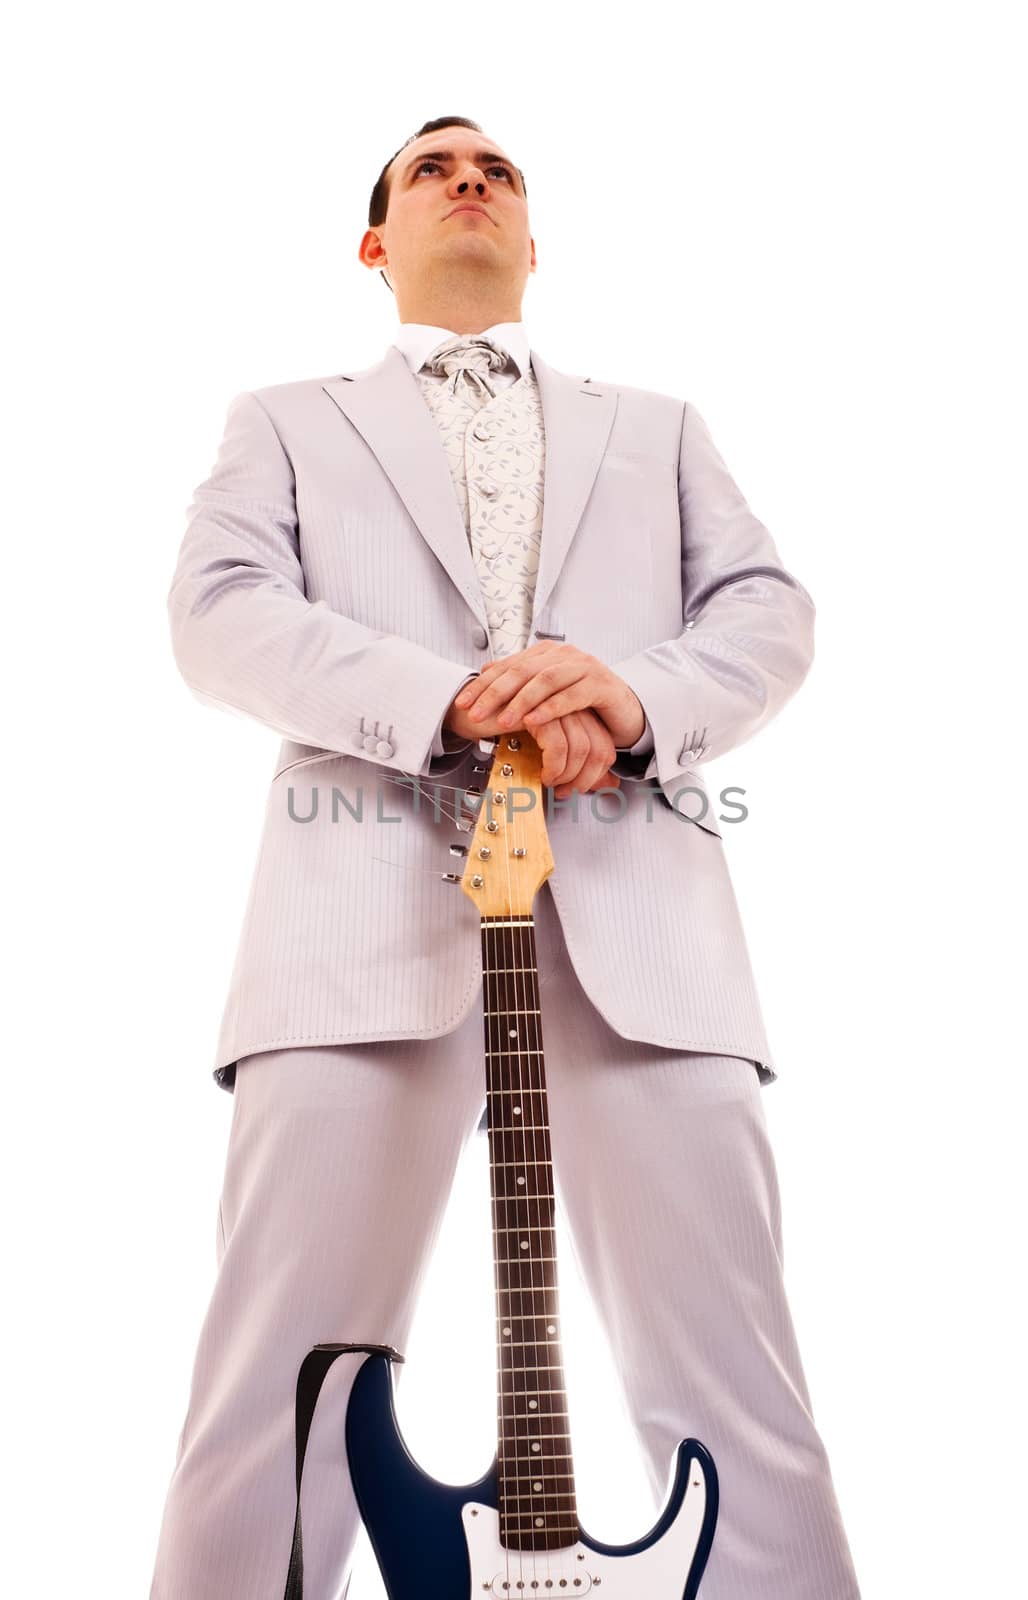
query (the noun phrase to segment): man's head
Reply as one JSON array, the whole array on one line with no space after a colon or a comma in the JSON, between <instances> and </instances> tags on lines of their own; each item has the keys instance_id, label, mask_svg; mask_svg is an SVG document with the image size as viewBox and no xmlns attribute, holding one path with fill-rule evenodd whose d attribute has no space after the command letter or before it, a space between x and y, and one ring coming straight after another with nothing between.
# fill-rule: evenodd
<instances>
[{"instance_id":1,"label":"man's head","mask_svg":"<svg viewBox=\"0 0 1028 1600\"><path fill-rule=\"evenodd\" d=\"M361 241L359 257L368 268L379 271L395 295L400 322L420 322L453 328L457 332L479 332L495 323L521 320L521 302L528 274L536 269L535 248L529 229L526 186L522 172L495 141L485 138L479 125L461 116L427 121L386 164L371 194L368 229Z\"/></svg>"}]
</instances>

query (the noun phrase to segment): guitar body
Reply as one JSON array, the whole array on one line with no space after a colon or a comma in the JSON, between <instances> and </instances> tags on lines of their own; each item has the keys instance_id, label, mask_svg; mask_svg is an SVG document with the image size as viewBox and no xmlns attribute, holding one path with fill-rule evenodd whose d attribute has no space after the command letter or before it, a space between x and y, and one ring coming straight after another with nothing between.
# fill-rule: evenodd
<instances>
[{"instance_id":1,"label":"guitar body","mask_svg":"<svg viewBox=\"0 0 1028 1600\"><path fill-rule=\"evenodd\" d=\"M633 1543L617 1546L599 1542L580 1529L577 1542L559 1550L505 1550L499 1541L497 1459L480 1480L464 1486L443 1484L421 1470L406 1447L397 1422L390 1358L372 1354L361 1365L350 1392L345 1429L347 1456L356 1499L390 1600L476 1600L487 1592L507 1600L521 1594L569 1592L582 1596L599 1580L606 1600L694 1600L707 1559L717 1518L718 1482L713 1460L704 1446L690 1437L678 1445L664 1510L649 1532Z\"/></svg>"}]
</instances>

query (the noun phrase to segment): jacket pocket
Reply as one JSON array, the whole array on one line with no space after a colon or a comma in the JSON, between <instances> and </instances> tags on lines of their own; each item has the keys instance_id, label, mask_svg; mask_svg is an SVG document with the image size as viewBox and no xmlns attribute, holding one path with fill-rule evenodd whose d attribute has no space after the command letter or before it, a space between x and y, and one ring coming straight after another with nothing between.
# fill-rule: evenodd
<instances>
[{"instance_id":1,"label":"jacket pocket","mask_svg":"<svg viewBox=\"0 0 1028 1600\"><path fill-rule=\"evenodd\" d=\"M343 752L333 751L319 751L315 753L291 757L280 755L279 763L272 777L272 783L285 773L300 767L319 762L347 759Z\"/></svg>"}]
</instances>

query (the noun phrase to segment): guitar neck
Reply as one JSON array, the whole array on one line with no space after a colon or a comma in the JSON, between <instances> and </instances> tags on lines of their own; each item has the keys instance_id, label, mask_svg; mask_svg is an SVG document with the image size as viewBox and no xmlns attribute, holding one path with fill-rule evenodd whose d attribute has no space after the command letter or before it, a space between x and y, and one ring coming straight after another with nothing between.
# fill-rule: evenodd
<instances>
[{"instance_id":1,"label":"guitar neck","mask_svg":"<svg viewBox=\"0 0 1028 1600\"><path fill-rule=\"evenodd\" d=\"M538 746L524 733L502 742L488 784L478 832L489 841L485 853L471 851L474 875L468 879L481 910L484 1034L496 1308L498 1448L497 1482L500 1535L505 1548L537 1551L567 1547L579 1534L559 1315L554 1190L532 899L536 889L552 868L542 815ZM522 794L534 786L537 802L528 812L517 812L511 801L514 787Z\"/></svg>"},{"instance_id":2,"label":"guitar neck","mask_svg":"<svg viewBox=\"0 0 1028 1600\"><path fill-rule=\"evenodd\" d=\"M505 1547L534 1550L564 1547L579 1535L559 1313L554 1194L534 925L530 917L482 919L483 999L496 1307L498 1457L497 1463L500 1530Z\"/></svg>"}]
</instances>

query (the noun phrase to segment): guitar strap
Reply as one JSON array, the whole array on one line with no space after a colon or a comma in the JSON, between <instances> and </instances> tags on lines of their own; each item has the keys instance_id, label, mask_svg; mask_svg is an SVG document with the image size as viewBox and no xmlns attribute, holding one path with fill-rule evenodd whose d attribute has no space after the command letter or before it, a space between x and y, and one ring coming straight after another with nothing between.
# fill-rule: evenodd
<instances>
[{"instance_id":1,"label":"guitar strap","mask_svg":"<svg viewBox=\"0 0 1028 1600\"><path fill-rule=\"evenodd\" d=\"M391 1346L378 1344L340 1343L322 1343L314 1346L303 1360L297 1377L295 1411L296 1460L295 1465L297 1499L291 1556L283 1600L303 1600L303 1568L300 1493L303 1465L311 1426L317 1401L326 1376L335 1359L344 1352L363 1351L369 1354L382 1354L395 1361L403 1361L404 1357Z\"/></svg>"}]
</instances>

